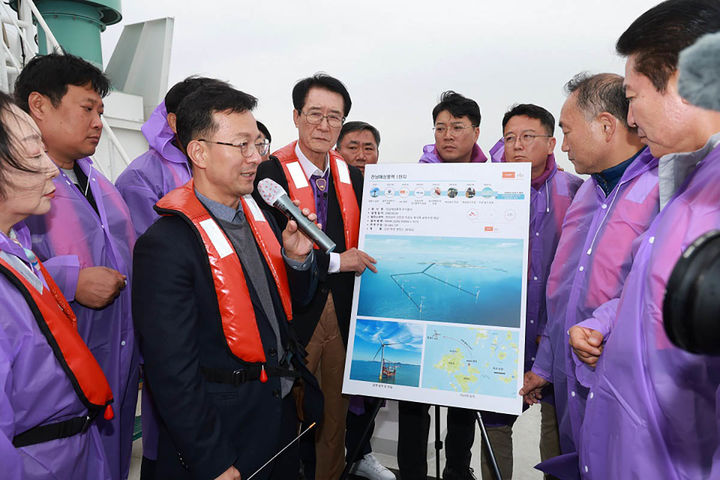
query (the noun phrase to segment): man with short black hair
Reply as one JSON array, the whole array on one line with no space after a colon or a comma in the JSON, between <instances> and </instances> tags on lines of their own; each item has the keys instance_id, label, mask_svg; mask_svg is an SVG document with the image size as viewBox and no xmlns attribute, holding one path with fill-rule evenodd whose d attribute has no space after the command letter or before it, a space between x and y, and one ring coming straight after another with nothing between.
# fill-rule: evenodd
<instances>
[{"instance_id":1,"label":"man with short black hair","mask_svg":"<svg viewBox=\"0 0 720 480\"><path fill-rule=\"evenodd\" d=\"M51 54L33 58L20 73L15 83L15 96L19 105L30 114L40 129L49 156L60 169L60 176L54 179L56 195L49 212L42 216L29 217L26 222L32 233L33 250L44 263L76 314L78 331L102 368L113 392L115 417L112 421L96 418L113 480L122 480L128 477L138 387L139 365L130 308L130 290L125 288L131 277L131 256L135 235L129 211L118 191L94 166L89 156L94 154L102 132L103 98L109 90L109 82L98 68L76 56Z\"/></svg>"},{"instance_id":2,"label":"man with short black hair","mask_svg":"<svg viewBox=\"0 0 720 480\"><path fill-rule=\"evenodd\" d=\"M419 163L485 163L488 159L476 143L479 136L479 127L481 116L478 104L473 100L453 91L442 92L440 102L432 109L432 117L434 125L435 143L424 147ZM427 473L427 461L426 454L430 423L429 405L401 400L398 404L399 415L397 456L400 475L405 480L425 480ZM470 480L475 478L470 465L474 440L476 415L474 410L449 407L447 415L447 432L445 441L446 465L442 473L445 480Z\"/></svg>"},{"instance_id":3,"label":"man with short black hair","mask_svg":"<svg viewBox=\"0 0 720 480\"><path fill-rule=\"evenodd\" d=\"M182 100L194 91L214 86L226 86L225 82L211 78L191 76L174 85L166 94L164 101L157 106L141 129L149 145L148 151L133 160L115 181L116 187L127 204L132 216L133 225L138 236L143 234L159 217L153 208L158 200L174 189L186 183L191 179L190 166L177 138L176 112ZM154 461L157 457L157 413L153 405L151 393L144 381L143 386L141 411L143 456L141 470L142 480L153 480Z\"/></svg>"},{"instance_id":4,"label":"man with short black hair","mask_svg":"<svg viewBox=\"0 0 720 480\"><path fill-rule=\"evenodd\" d=\"M360 121L352 121L344 124L337 141L337 150L348 164L357 168L364 174L365 164L376 164L378 161L380 138L380 134L378 130L368 123Z\"/></svg>"},{"instance_id":5,"label":"man with short black hair","mask_svg":"<svg viewBox=\"0 0 720 480\"><path fill-rule=\"evenodd\" d=\"M660 211L635 249L633 264L620 299L613 330L609 335L594 325L578 332L580 340L587 338L596 351L583 354L583 361L596 360L579 446L581 473L588 478L717 478L720 473L718 414L718 397L720 358L688 353L674 346L667 337L662 324L663 303L669 275L684 249L703 233L720 228L720 113L694 106L679 96L677 63L680 52L706 34L720 31L720 3L715 0L671 0L659 4L636 19L617 41L617 52L626 57L625 95L629 101L628 123L637 127L641 140L659 160L659 189Z\"/></svg>"},{"instance_id":6,"label":"man with short black hair","mask_svg":"<svg viewBox=\"0 0 720 480\"><path fill-rule=\"evenodd\" d=\"M345 454L344 447L347 401L342 395L342 385L355 275L362 274L366 268L375 271L375 259L357 248L363 179L359 170L347 164L333 148L336 144L343 123L350 110L351 102L347 88L337 79L325 74L317 74L299 81L292 90L294 123L298 129L298 140L273 153L274 158L258 167L256 183L265 178L271 178L283 187L293 200L300 200L300 205L317 213L323 231L337 244L334 252L327 254L316 250L320 273L319 287L312 301L306 306L296 305L294 309L296 320L294 325L301 341L308 353L307 366L314 373L319 372L319 381L325 398L324 417L316 437L316 465L314 474L317 479L334 479L339 477L343 469ZM268 209L282 227L288 219L276 209ZM304 457L305 475L312 478L312 464Z\"/></svg>"},{"instance_id":7,"label":"man with short black hair","mask_svg":"<svg viewBox=\"0 0 720 480\"><path fill-rule=\"evenodd\" d=\"M133 282L133 311L144 358L147 379L161 419L156 470L157 479L246 479L297 435L299 408L294 397L303 379L306 420L317 421L322 403L315 379L303 365L303 355L289 322L292 318L291 301L301 305L313 295L318 277L310 240L298 231L294 221L288 223L282 235L271 217L265 217L250 194L261 154L267 151L251 111L256 106L256 98L225 85L195 91L183 100L177 112L177 136L192 165L194 179L163 197L155 206L162 217L139 238L135 250L135 276ZM259 473L256 478L284 480L296 477L299 465L298 446L294 444Z\"/></svg>"},{"instance_id":8,"label":"man with short black hair","mask_svg":"<svg viewBox=\"0 0 720 480\"><path fill-rule=\"evenodd\" d=\"M546 283L557 247L565 214L582 182L578 177L558 169L553 152L556 145L554 136L555 118L548 110L533 104L516 104L506 112L502 120L503 138L490 152L494 159L504 162L527 162L531 164L530 223L525 344L524 372L531 370L538 348L538 344L547 321L545 294ZM512 427L518 417L494 412L481 412L503 478L512 478L513 460ZM545 460L560 454L557 423L553 403L542 402L540 447L541 459ZM482 454L482 473L485 480L494 478L484 448Z\"/></svg>"},{"instance_id":9,"label":"man with short black hair","mask_svg":"<svg viewBox=\"0 0 720 480\"><path fill-rule=\"evenodd\" d=\"M608 333L613 328L615 311L628 273L632 265L635 246L658 212L657 159L644 147L635 129L627 124L628 103L624 101L623 78L615 74L606 73L594 75L578 74L566 86L568 96L562 109L559 122L564 135L562 147L578 173L592 175L581 186L565 216L561 235L546 286L547 322L532 369L526 373L522 393L529 404L536 403L542 396L541 388L552 382L563 457L548 462L567 461L568 467L577 470L577 451L585 410L593 370L580 362L570 343L575 339L569 334L578 324Z\"/></svg>"},{"instance_id":10,"label":"man with short black hair","mask_svg":"<svg viewBox=\"0 0 720 480\"><path fill-rule=\"evenodd\" d=\"M187 157L181 148L176 135L176 112L182 100L194 91L212 86L228 85L223 81L211 78L191 76L176 84L168 91L163 101L156 108L141 128L143 134L149 145L148 151L132 161L114 183L126 202L132 214L133 223L138 236L145 232L150 225L160 217L153 209L156 202L170 191L186 183L192 177Z\"/></svg>"},{"instance_id":11,"label":"man with short black hair","mask_svg":"<svg viewBox=\"0 0 720 480\"><path fill-rule=\"evenodd\" d=\"M442 93L440 101L433 109L432 116L434 127L435 143L425 146L419 163L482 163L488 160L477 144L481 115L479 107L475 101L450 90Z\"/></svg>"}]
</instances>

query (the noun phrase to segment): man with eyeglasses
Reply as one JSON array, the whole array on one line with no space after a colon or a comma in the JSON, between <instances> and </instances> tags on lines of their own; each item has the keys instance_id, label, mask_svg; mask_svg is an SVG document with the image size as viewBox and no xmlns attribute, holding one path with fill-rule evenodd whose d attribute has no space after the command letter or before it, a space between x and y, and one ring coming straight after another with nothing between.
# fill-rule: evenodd
<instances>
[{"instance_id":1,"label":"man with eyeglasses","mask_svg":"<svg viewBox=\"0 0 720 480\"><path fill-rule=\"evenodd\" d=\"M432 112L434 127L435 143L425 146L419 163L483 163L488 159L477 144L481 116L479 106L475 101L453 91L447 91L442 93L440 102L435 106Z\"/></svg>"},{"instance_id":2,"label":"man with eyeglasses","mask_svg":"<svg viewBox=\"0 0 720 480\"><path fill-rule=\"evenodd\" d=\"M270 154L270 146L272 139L271 135L267 127L261 122L257 120L257 126L260 133L260 138L263 142L268 144L267 152L261 156L263 162L269 160Z\"/></svg>"},{"instance_id":3,"label":"man with eyeglasses","mask_svg":"<svg viewBox=\"0 0 720 480\"><path fill-rule=\"evenodd\" d=\"M323 230L336 244L335 252L328 254L316 251L320 273L319 288L308 306L294 305L295 327L301 342L307 351L307 365L311 372L320 372L320 382L325 401L323 421L318 430L315 442L315 466L311 465L313 454L304 454L304 473L306 478L337 479L343 470L345 454L344 446L347 400L342 397L342 384L353 291L354 276L362 274L366 268L375 272L375 259L357 248L363 179L361 172L356 168L348 165L333 148L336 143L343 123L351 108L351 100L346 88L339 80L324 74L317 74L298 82L293 89L293 119L298 131L298 140L273 153L274 158L259 165L256 183L264 178L271 178L287 190L291 198L300 201L300 205L316 213ZM279 225L284 226L288 219L280 212L270 208Z\"/></svg>"},{"instance_id":4,"label":"man with eyeglasses","mask_svg":"<svg viewBox=\"0 0 720 480\"><path fill-rule=\"evenodd\" d=\"M258 141L259 133L252 111L258 100L226 85L197 90L184 99L177 112L177 136L192 165L192 180L164 196L154 207L161 216L138 240L134 252L133 313L144 359L146 378L160 416L156 477L163 479L246 479L298 435L300 399L305 399L304 419L319 422L321 399L317 382L302 362L302 353L291 327L293 301L300 306L312 297L317 281L317 266L310 241L289 221L281 234L272 217L264 215L251 196L256 170L268 143ZM297 477L300 451L295 443L254 478L284 480ZM307 208L303 212L314 220Z\"/></svg>"},{"instance_id":5,"label":"man with eyeglasses","mask_svg":"<svg viewBox=\"0 0 720 480\"><path fill-rule=\"evenodd\" d=\"M529 260L527 296L525 347L525 371L530 371L536 356L539 342L547 321L545 295L546 282L560 237L563 220L576 192L582 183L580 178L558 169L554 155L556 141L554 137L555 117L543 107L531 104L517 104L507 111L502 120L503 138L490 151L491 157L502 162L529 162L531 166ZM513 460L512 427L518 416L493 412L481 412L503 478L512 478ZM557 422L551 397L546 397L542 403L541 418L540 453L543 461L560 454ZM482 474L485 479L494 479L484 448L482 451Z\"/></svg>"},{"instance_id":6,"label":"man with eyeglasses","mask_svg":"<svg viewBox=\"0 0 720 480\"><path fill-rule=\"evenodd\" d=\"M608 335L614 325L616 311L626 278L631 268L637 242L658 212L658 161L642 143L636 129L627 124L628 107L621 76L607 73L592 76L585 74L576 75L566 86L569 95L562 108L559 123L564 135L562 147L578 173L591 175L579 189L565 217L555 257L552 263L546 289L547 321L531 371L526 372L521 393L528 404L537 403L543 396L542 388L552 382L559 431L561 452L566 455L545 462L550 465L568 465L576 471L579 433L582 425L595 363L603 347L592 330Z\"/></svg>"},{"instance_id":7,"label":"man with eyeglasses","mask_svg":"<svg viewBox=\"0 0 720 480\"><path fill-rule=\"evenodd\" d=\"M488 159L476 143L479 136L479 128L481 117L479 106L475 101L453 91L442 92L440 102L433 108L432 115L434 125L435 143L424 147L419 163L485 163ZM429 405L401 400L398 404L399 409L397 458L400 475L403 480L425 480L427 476L427 443L430 424ZM470 467L471 457L471 448L474 442L476 415L474 410L449 407L447 415L447 432L445 440L446 465L443 471L443 480L471 480L475 478L473 471Z\"/></svg>"}]
</instances>

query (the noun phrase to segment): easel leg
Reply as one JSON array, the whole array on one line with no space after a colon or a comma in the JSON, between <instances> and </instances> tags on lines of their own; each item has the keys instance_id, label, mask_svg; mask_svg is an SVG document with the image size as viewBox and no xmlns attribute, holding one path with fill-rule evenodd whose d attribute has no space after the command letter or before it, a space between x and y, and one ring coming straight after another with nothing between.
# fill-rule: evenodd
<instances>
[{"instance_id":1,"label":"easel leg","mask_svg":"<svg viewBox=\"0 0 720 480\"><path fill-rule=\"evenodd\" d=\"M476 416L481 432L483 442L487 449L488 457L489 459L496 478L496 480L502 480L502 477L498 467L494 452L490 443L488 435L480 412L476 412Z\"/></svg>"}]
</instances>

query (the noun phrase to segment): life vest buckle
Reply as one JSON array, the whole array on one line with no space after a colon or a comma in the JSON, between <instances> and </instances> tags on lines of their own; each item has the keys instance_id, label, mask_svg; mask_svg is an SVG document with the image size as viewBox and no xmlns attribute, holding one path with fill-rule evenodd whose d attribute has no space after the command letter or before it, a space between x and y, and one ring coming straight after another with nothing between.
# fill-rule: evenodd
<instances>
[{"instance_id":1,"label":"life vest buckle","mask_svg":"<svg viewBox=\"0 0 720 480\"><path fill-rule=\"evenodd\" d=\"M80 433L85 433L89 428L93 421L94 417L94 415L92 416L89 414L84 417L84 422L80 430Z\"/></svg>"}]
</instances>

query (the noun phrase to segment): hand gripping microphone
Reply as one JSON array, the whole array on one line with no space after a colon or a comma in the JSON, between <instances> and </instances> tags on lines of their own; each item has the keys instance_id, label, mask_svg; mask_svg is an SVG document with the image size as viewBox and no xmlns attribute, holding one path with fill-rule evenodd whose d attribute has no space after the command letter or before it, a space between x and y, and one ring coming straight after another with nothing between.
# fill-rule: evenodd
<instances>
[{"instance_id":1,"label":"hand gripping microphone","mask_svg":"<svg viewBox=\"0 0 720 480\"><path fill-rule=\"evenodd\" d=\"M300 230L312 240L322 250L326 253L330 253L335 249L336 245L317 225L308 219L292 201L282 187L271 179L267 178L262 180L258 183L257 189L260 195L267 204L279 210L291 220L296 222Z\"/></svg>"}]
</instances>

